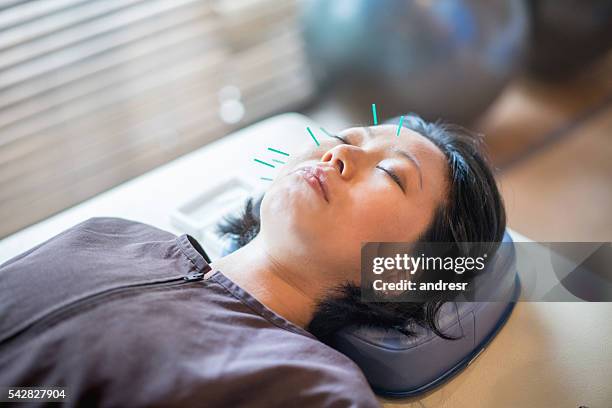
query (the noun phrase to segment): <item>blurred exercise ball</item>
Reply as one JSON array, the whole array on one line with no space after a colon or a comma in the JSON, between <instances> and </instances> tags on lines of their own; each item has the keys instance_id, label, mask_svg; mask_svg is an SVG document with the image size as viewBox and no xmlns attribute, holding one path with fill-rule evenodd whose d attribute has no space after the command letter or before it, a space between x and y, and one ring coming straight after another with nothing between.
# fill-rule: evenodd
<instances>
[{"instance_id":1,"label":"blurred exercise ball","mask_svg":"<svg viewBox=\"0 0 612 408\"><path fill-rule=\"evenodd\" d=\"M303 33L310 65L321 88L347 84L355 92L367 87L373 102L377 102L382 106L391 102L396 106L393 112L384 112L393 115L413 111L431 120L439 118L458 123L469 123L481 114L494 99L522 63L528 32L527 6L520 0L305 0L302 9Z\"/></svg>"},{"instance_id":2,"label":"blurred exercise ball","mask_svg":"<svg viewBox=\"0 0 612 408\"><path fill-rule=\"evenodd\" d=\"M529 0L529 7L532 20L532 43L528 57L528 68L530 73L542 79L553 80L564 79L588 67L599 58L605 55L612 47L612 1L608 0Z\"/></svg>"}]
</instances>

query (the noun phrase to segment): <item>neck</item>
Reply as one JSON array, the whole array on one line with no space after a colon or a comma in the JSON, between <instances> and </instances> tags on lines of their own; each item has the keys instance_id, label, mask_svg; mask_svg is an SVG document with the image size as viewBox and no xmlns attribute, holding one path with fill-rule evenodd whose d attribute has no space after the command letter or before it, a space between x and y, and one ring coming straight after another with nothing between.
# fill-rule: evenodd
<instances>
[{"instance_id":1,"label":"neck","mask_svg":"<svg viewBox=\"0 0 612 408\"><path fill-rule=\"evenodd\" d=\"M260 234L245 246L226 256L211 263L213 271L218 270L268 308L298 326L305 328L311 320L316 306L316 302L326 289L312 279L304 279L318 275L314 274L306 274L310 266L302 261L276 255L270 252Z\"/></svg>"}]
</instances>

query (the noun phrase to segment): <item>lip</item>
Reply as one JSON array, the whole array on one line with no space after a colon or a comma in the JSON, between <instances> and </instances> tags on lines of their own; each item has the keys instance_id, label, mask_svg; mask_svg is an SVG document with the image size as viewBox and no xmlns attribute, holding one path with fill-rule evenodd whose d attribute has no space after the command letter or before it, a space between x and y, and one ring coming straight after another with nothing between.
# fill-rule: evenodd
<instances>
[{"instance_id":1,"label":"lip","mask_svg":"<svg viewBox=\"0 0 612 408\"><path fill-rule=\"evenodd\" d=\"M327 184L327 180L325 172L322 168L315 166L309 166L307 167L303 167L296 170L313 188L321 194L325 201L329 203L329 189Z\"/></svg>"}]
</instances>

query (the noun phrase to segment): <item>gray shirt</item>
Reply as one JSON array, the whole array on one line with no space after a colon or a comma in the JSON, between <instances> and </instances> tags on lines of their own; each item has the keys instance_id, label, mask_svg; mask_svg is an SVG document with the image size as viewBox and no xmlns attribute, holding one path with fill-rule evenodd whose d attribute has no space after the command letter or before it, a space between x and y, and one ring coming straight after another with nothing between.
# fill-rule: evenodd
<instances>
[{"instance_id":1,"label":"gray shirt","mask_svg":"<svg viewBox=\"0 0 612 408\"><path fill-rule=\"evenodd\" d=\"M67 406L142 407L242 407L374 407L379 405L359 368L345 356L320 342L309 333L273 312L218 271L205 281L202 276L211 269L200 246L188 235L176 236L148 225L115 218L93 218L71 228L0 266L0 386L67 386Z\"/></svg>"}]
</instances>

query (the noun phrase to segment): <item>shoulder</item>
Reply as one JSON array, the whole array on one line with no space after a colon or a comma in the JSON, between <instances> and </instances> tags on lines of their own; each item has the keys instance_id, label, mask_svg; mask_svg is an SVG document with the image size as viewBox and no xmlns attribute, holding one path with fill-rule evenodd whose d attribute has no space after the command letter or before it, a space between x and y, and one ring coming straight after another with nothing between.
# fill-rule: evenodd
<instances>
[{"instance_id":1,"label":"shoulder","mask_svg":"<svg viewBox=\"0 0 612 408\"><path fill-rule=\"evenodd\" d=\"M160 235L166 238L172 238L176 236L169 232L160 229L151 225L140 222L117 217L92 217L70 228L76 230L85 230L91 232L102 234L117 235L140 235L144 234L153 235Z\"/></svg>"}]
</instances>

